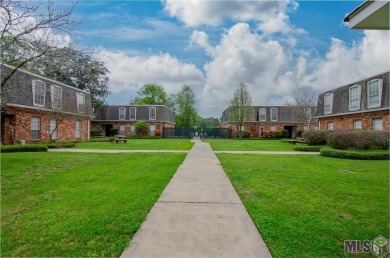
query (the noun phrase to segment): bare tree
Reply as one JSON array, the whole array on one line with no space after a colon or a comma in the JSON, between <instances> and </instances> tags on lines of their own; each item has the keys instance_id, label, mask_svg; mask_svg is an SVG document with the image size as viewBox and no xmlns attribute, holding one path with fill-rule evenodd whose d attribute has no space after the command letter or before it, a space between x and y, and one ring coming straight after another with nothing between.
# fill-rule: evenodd
<instances>
[{"instance_id":1,"label":"bare tree","mask_svg":"<svg viewBox=\"0 0 390 258\"><path fill-rule=\"evenodd\" d=\"M313 118L315 114L315 112L313 112L313 107L317 106L316 105L317 97L314 93L311 93L307 91L304 91L294 96L293 102L290 102L286 101L286 106L288 106L292 107L293 117L294 115L295 120L304 122L308 129L309 131L310 129L310 125Z\"/></svg>"},{"instance_id":2,"label":"bare tree","mask_svg":"<svg viewBox=\"0 0 390 258\"><path fill-rule=\"evenodd\" d=\"M0 33L1 41L0 62L14 66L13 71L1 79L1 90L9 79L11 79L18 69L23 68L28 69L28 64L48 54L51 50L64 45L64 42L70 44L70 35L74 35L73 29L78 23L71 15L77 2L57 2L57 4L49 0L45 2L5 0L0 0Z\"/></svg>"},{"instance_id":3,"label":"bare tree","mask_svg":"<svg viewBox=\"0 0 390 258\"><path fill-rule=\"evenodd\" d=\"M241 141L242 135L242 128L246 120L248 120L253 112L251 97L246 84L240 83L235 90L233 98L231 101L231 104L228 111L229 120L236 125L238 134Z\"/></svg>"}]
</instances>

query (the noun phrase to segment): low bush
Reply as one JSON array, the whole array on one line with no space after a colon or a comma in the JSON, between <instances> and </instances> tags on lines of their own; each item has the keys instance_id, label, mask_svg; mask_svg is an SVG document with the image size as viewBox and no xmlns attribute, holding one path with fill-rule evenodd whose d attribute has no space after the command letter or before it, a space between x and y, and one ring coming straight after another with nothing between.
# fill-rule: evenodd
<instances>
[{"instance_id":1,"label":"low bush","mask_svg":"<svg viewBox=\"0 0 390 258\"><path fill-rule=\"evenodd\" d=\"M289 138L290 135L289 134L288 130L283 130L281 131L282 135L282 138Z\"/></svg>"},{"instance_id":2,"label":"low bush","mask_svg":"<svg viewBox=\"0 0 390 258\"><path fill-rule=\"evenodd\" d=\"M336 149L356 149L360 150L377 149L385 150L389 148L389 132L385 131L374 131L358 130L360 131L352 130L347 131L335 131L328 135L327 141L329 146Z\"/></svg>"},{"instance_id":3,"label":"low bush","mask_svg":"<svg viewBox=\"0 0 390 258\"><path fill-rule=\"evenodd\" d=\"M316 130L314 131L306 131L302 133L302 137L305 142L309 145L313 146L320 145L326 145L327 143L327 136L333 131L323 130Z\"/></svg>"},{"instance_id":4,"label":"low bush","mask_svg":"<svg viewBox=\"0 0 390 258\"><path fill-rule=\"evenodd\" d=\"M116 128L111 128L110 131L110 136L113 136L118 134L118 129Z\"/></svg>"},{"instance_id":5,"label":"low bush","mask_svg":"<svg viewBox=\"0 0 390 258\"><path fill-rule=\"evenodd\" d=\"M242 138L248 138L252 137L251 131L247 130L243 130L245 131L242 131Z\"/></svg>"},{"instance_id":6,"label":"low bush","mask_svg":"<svg viewBox=\"0 0 390 258\"><path fill-rule=\"evenodd\" d=\"M93 138L94 137L100 134L100 130L97 128L91 128L90 130L90 134Z\"/></svg>"},{"instance_id":7,"label":"low bush","mask_svg":"<svg viewBox=\"0 0 390 258\"><path fill-rule=\"evenodd\" d=\"M302 137L302 133L305 131L303 129L299 129L297 133L297 137L301 138Z\"/></svg>"},{"instance_id":8,"label":"low bush","mask_svg":"<svg viewBox=\"0 0 390 258\"><path fill-rule=\"evenodd\" d=\"M282 138L282 131L280 130L273 130L275 131L270 131L269 137L270 136L272 138Z\"/></svg>"},{"instance_id":9,"label":"low bush","mask_svg":"<svg viewBox=\"0 0 390 258\"><path fill-rule=\"evenodd\" d=\"M87 141L90 142L108 142L110 139L110 137L98 137L96 138L91 138Z\"/></svg>"},{"instance_id":10,"label":"low bush","mask_svg":"<svg viewBox=\"0 0 390 258\"><path fill-rule=\"evenodd\" d=\"M0 149L2 153L19 152L46 152L48 151L48 147L43 145L8 145L4 146L0 146L2 147Z\"/></svg>"},{"instance_id":11,"label":"low bush","mask_svg":"<svg viewBox=\"0 0 390 258\"><path fill-rule=\"evenodd\" d=\"M389 150L375 150L369 151L347 150L340 150L328 147L323 147L325 148L321 148L320 152L322 156L336 158L347 159L368 160L389 160L390 158L390 154Z\"/></svg>"},{"instance_id":12,"label":"low bush","mask_svg":"<svg viewBox=\"0 0 390 258\"><path fill-rule=\"evenodd\" d=\"M160 136L161 134L160 130L155 130L154 132L155 136Z\"/></svg>"},{"instance_id":13,"label":"low bush","mask_svg":"<svg viewBox=\"0 0 390 258\"><path fill-rule=\"evenodd\" d=\"M264 131L261 133L261 137L268 138L270 135L270 131Z\"/></svg>"},{"instance_id":14,"label":"low bush","mask_svg":"<svg viewBox=\"0 0 390 258\"><path fill-rule=\"evenodd\" d=\"M62 143L50 143L46 146L50 149L53 148L73 148L77 145L73 142L66 142Z\"/></svg>"},{"instance_id":15,"label":"low bush","mask_svg":"<svg viewBox=\"0 0 390 258\"><path fill-rule=\"evenodd\" d=\"M298 146L294 147L294 150L297 151L314 152L320 152L320 149L324 147L325 146L320 145L314 146L301 145L303 146Z\"/></svg>"}]
</instances>

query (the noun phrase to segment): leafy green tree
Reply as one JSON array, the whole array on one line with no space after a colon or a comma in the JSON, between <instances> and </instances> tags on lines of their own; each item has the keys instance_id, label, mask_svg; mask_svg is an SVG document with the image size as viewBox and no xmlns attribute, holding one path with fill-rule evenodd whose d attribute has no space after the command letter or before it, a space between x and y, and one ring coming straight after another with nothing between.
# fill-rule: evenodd
<instances>
[{"instance_id":1,"label":"leafy green tree","mask_svg":"<svg viewBox=\"0 0 390 258\"><path fill-rule=\"evenodd\" d=\"M253 111L251 97L246 84L240 83L235 90L233 99L231 100L231 104L228 111L229 120L236 125L238 134L241 141L242 135L242 128L245 122L251 115Z\"/></svg>"},{"instance_id":2,"label":"leafy green tree","mask_svg":"<svg viewBox=\"0 0 390 258\"><path fill-rule=\"evenodd\" d=\"M186 127L190 127L194 125L198 116L198 115L195 108L195 95L191 88L184 84L180 92L176 95L175 99L176 109L177 110L176 117L176 126L180 128Z\"/></svg>"},{"instance_id":3,"label":"leafy green tree","mask_svg":"<svg viewBox=\"0 0 390 258\"><path fill-rule=\"evenodd\" d=\"M133 103L143 105L141 104L154 105L165 105L169 107L173 107L175 105L174 104L170 96L168 96L163 87L159 85L155 84L146 84L140 88L138 92L138 96L132 101Z\"/></svg>"},{"instance_id":4,"label":"leafy green tree","mask_svg":"<svg viewBox=\"0 0 390 258\"><path fill-rule=\"evenodd\" d=\"M146 123L143 121L139 121L135 123L135 129L136 133L138 136L142 136L146 135L148 131L148 127Z\"/></svg>"},{"instance_id":5,"label":"leafy green tree","mask_svg":"<svg viewBox=\"0 0 390 258\"><path fill-rule=\"evenodd\" d=\"M210 117L207 118L199 117L197 119L196 125L202 128L214 128L219 127L220 123L219 119L218 118Z\"/></svg>"},{"instance_id":6,"label":"leafy green tree","mask_svg":"<svg viewBox=\"0 0 390 258\"><path fill-rule=\"evenodd\" d=\"M34 68L43 76L50 78L79 89L86 90L91 93L92 104L95 108L103 106L105 103L104 99L108 96L109 92L107 83L109 79L107 74L109 73L103 62L98 61L93 59L90 55L82 53L83 52L70 48L61 48L53 50L50 54L37 60L32 66Z\"/></svg>"}]
</instances>

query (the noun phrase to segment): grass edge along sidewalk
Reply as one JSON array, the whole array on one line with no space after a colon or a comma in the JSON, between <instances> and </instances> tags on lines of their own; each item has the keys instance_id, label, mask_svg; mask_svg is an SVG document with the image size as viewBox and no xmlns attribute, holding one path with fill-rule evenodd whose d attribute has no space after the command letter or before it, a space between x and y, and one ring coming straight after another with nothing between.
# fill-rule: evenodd
<instances>
[{"instance_id":1,"label":"grass edge along sidewalk","mask_svg":"<svg viewBox=\"0 0 390 258\"><path fill-rule=\"evenodd\" d=\"M303 155L286 157L271 155L245 155L217 154L226 172L274 257L324 257L345 256L343 244L345 240L358 240L373 239L380 235L389 236L389 201L389 161L364 161L336 159L318 156L307 156Z\"/></svg>"},{"instance_id":2,"label":"grass edge along sidewalk","mask_svg":"<svg viewBox=\"0 0 390 258\"><path fill-rule=\"evenodd\" d=\"M106 256L119 256L128 244L130 240L184 159L186 154L171 153L167 154L146 153L138 154L115 154L31 153L6 153L1 155L2 168L1 217L2 228L1 235L2 256Z\"/></svg>"},{"instance_id":3,"label":"grass edge along sidewalk","mask_svg":"<svg viewBox=\"0 0 390 258\"><path fill-rule=\"evenodd\" d=\"M127 143L121 143L99 142L81 142L76 144L76 149L94 149L115 150L190 150L194 144L194 143L189 140L179 139L181 140L173 139L127 139Z\"/></svg>"}]
</instances>

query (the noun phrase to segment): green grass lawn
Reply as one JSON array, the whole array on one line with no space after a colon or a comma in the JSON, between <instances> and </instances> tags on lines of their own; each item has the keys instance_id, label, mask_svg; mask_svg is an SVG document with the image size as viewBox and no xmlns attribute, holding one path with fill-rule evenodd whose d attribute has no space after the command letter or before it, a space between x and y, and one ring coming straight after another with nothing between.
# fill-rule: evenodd
<instances>
[{"instance_id":1,"label":"green grass lawn","mask_svg":"<svg viewBox=\"0 0 390 258\"><path fill-rule=\"evenodd\" d=\"M84 142L76 144L76 148L83 149L104 149L109 150L113 149L118 150L190 150L194 143L189 140L175 139L127 139L127 143L121 143L99 142Z\"/></svg>"},{"instance_id":2,"label":"green grass lawn","mask_svg":"<svg viewBox=\"0 0 390 258\"><path fill-rule=\"evenodd\" d=\"M224 150L235 151L293 151L294 145L285 142L281 142L281 140L248 140L226 139L218 139L214 140L201 140L204 142L208 142L211 146L214 151L220 151Z\"/></svg>"},{"instance_id":3,"label":"green grass lawn","mask_svg":"<svg viewBox=\"0 0 390 258\"><path fill-rule=\"evenodd\" d=\"M97 256L103 257L112 256L119 256L135 233L179 166L185 158L185 154L165 153L153 154L145 153L139 154L41 153L6 153L1 155L1 249L2 257L11 256L37 256L41 257L66 256L82 257Z\"/></svg>"},{"instance_id":4,"label":"green grass lawn","mask_svg":"<svg viewBox=\"0 0 390 258\"><path fill-rule=\"evenodd\" d=\"M286 157L270 155L244 155L218 154L219 159L270 250L274 257L335 257L344 256L343 240L371 240L380 235L389 237L389 161L363 161L336 159L317 156L307 156L303 155Z\"/></svg>"}]
</instances>

